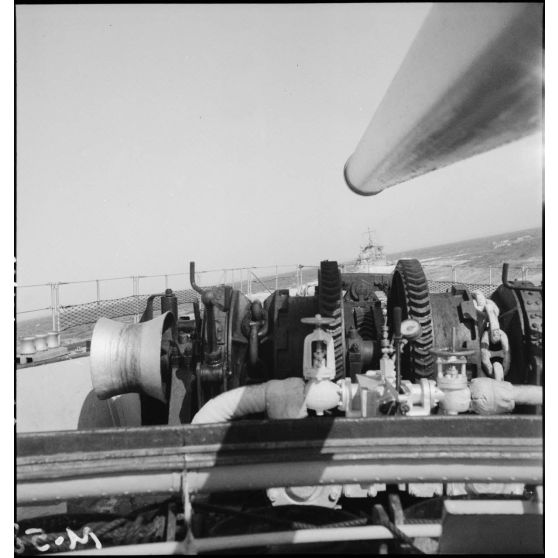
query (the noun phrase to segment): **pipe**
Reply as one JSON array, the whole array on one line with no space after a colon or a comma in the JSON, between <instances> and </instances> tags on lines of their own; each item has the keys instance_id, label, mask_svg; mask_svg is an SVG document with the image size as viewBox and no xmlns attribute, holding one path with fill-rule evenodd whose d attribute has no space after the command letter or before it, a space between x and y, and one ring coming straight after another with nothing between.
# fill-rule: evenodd
<instances>
[{"instance_id":1,"label":"pipe","mask_svg":"<svg viewBox=\"0 0 558 558\"><path fill-rule=\"evenodd\" d=\"M326 462L319 460L290 463L261 463L250 465L250 475L246 477L246 465L237 465L220 468L218 472L214 470L199 470L188 473L188 485L192 492L213 492L243 490L252 490L280 486L298 486L357 483L363 484L367 483L442 482L475 482L511 482L523 482L534 484L542 482L542 467L540 463L526 463L521 458L511 464L496 460L469 460L461 458L458 463L453 457L450 463L443 463L440 457L425 461L416 459L400 460L395 458L390 461L380 462L369 460L365 462Z\"/></svg>"},{"instance_id":2,"label":"pipe","mask_svg":"<svg viewBox=\"0 0 558 558\"><path fill-rule=\"evenodd\" d=\"M74 498L101 497L120 495L148 493L156 494L167 493L179 493L182 489L182 473L172 472L167 473L125 474L121 475L78 478L72 478L61 480L17 483L17 500L19 505L31 505L43 502L59 502Z\"/></svg>"},{"instance_id":3,"label":"pipe","mask_svg":"<svg viewBox=\"0 0 558 558\"><path fill-rule=\"evenodd\" d=\"M204 295L206 291L197 285L195 278L195 262L191 261L189 265L189 272L190 282L193 289L201 295L203 296Z\"/></svg>"},{"instance_id":4,"label":"pipe","mask_svg":"<svg viewBox=\"0 0 558 558\"><path fill-rule=\"evenodd\" d=\"M377 525L368 526L304 529L263 533L256 533L194 539L191 544L194 550L200 553L220 551L227 549L233 549L292 544L303 544L331 542L353 540L387 540L396 538L386 527ZM113 552L118 555L125 554L171 554L184 553L187 545L183 542L169 542L117 547L111 547L99 550L90 550L76 551L69 553L61 553L57 555L81 555L92 554L105 555ZM437 523L419 524L408 524L397 525L398 529L410 538L421 537L428 537L439 538L442 533L442 526ZM144 549L140 547L150 547Z\"/></svg>"},{"instance_id":5,"label":"pipe","mask_svg":"<svg viewBox=\"0 0 558 558\"><path fill-rule=\"evenodd\" d=\"M542 3L440 3L433 6L358 145L346 163L344 171L345 179L351 189L360 195L374 195L386 188L499 146L535 132L542 127Z\"/></svg>"},{"instance_id":6,"label":"pipe","mask_svg":"<svg viewBox=\"0 0 558 558\"><path fill-rule=\"evenodd\" d=\"M169 542L150 543L130 545L114 546L98 549L89 548L87 549L56 553L49 553L49 555L64 556L71 556L82 555L86 556L93 555L106 555L110 556L115 555L169 555L176 554L183 555L188 554L186 545L184 541L177 542L173 541Z\"/></svg>"},{"instance_id":7,"label":"pipe","mask_svg":"<svg viewBox=\"0 0 558 558\"><path fill-rule=\"evenodd\" d=\"M246 475L247 465L218 465L197 469L186 473L187 485L191 493L204 493L272 488L278 486L299 486L353 483L458 482L518 482L537 484L542 483L542 466L538 460L521 458L510 460L450 458L450 462L443 462L443 456L426 459L415 458L384 460L380 462L369 459L358 461L351 459L343 461L335 461L320 459L272 463L253 463L249 465L250 474ZM59 502L74 498L102 497L118 495L150 493L179 493L182 489L180 473L149 473L92 478L75 478L60 480L17 483L17 505L33 505L45 502Z\"/></svg>"},{"instance_id":8,"label":"pipe","mask_svg":"<svg viewBox=\"0 0 558 558\"><path fill-rule=\"evenodd\" d=\"M396 538L386 527L375 525L367 526L309 529L263 533L253 533L245 535L238 535L226 536L204 539L195 539L194 546L199 552L209 552L232 548L244 548L288 544L297 544L320 543L351 540L379 540ZM433 523L420 525L399 525L398 528L409 537L440 537L442 530L441 525Z\"/></svg>"},{"instance_id":9,"label":"pipe","mask_svg":"<svg viewBox=\"0 0 558 558\"><path fill-rule=\"evenodd\" d=\"M542 386L528 385L512 385L513 391L513 398L516 404L527 405L543 405L543 390Z\"/></svg>"}]
</instances>

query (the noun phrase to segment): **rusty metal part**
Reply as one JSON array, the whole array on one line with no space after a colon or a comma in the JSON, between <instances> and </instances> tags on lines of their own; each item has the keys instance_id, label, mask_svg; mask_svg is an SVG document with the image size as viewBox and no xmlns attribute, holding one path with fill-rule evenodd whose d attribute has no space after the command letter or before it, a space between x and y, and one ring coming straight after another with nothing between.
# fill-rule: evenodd
<instances>
[{"instance_id":1,"label":"rusty metal part","mask_svg":"<svg viewBox=\"0 0 558 558\"><path fill-rule=\"evenodd\" d=\"M345 179L351 190L363 195L373 195L389 187L520 138L542 128L543 71L542 66L542 3L439 3L432 8L361 140L345 166Z\"/></svg>"}]
</instances>

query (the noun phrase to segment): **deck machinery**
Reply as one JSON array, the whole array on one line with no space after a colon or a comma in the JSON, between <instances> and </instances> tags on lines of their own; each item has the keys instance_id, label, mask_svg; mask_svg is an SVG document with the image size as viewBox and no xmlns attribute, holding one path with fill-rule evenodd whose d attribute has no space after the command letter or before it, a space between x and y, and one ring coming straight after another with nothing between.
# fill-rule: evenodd
<instances>
[{"instance_id":1,"label":"deck machinery","mask_svg":"<svg viewBox=\"0 0 558 558\"><path fill-rule=\"evenodd\" d=\"M530 282L508 281L506 266L502 284L488 297L457 284L443 293L431 293L420 263L412 259L399 260L392 275L341 273L336 261L322 261L314 296L292 296L287 289L275 291L262 302L228 286L198 287L192 262L191 280L200 297L192 316L180 316L173 291L151 297L140 323L127 325L102 318L93 330L90 373L97 395L117 406L121 393L139 393L142 427L22 437L19 454L28 458L27 483L19 486L23 500L31 489L42 501L69 498L68 510L80 516L112 496L112 513L124 507L132 514L139 502L156 505L163 528L152 541L154 552L191 552L230 551L287 552L294 542L302 544L297 550L352 552L539 552L542 547L541 499L542 289ZM118 410L121 417L131 416L126 409Z\"/></svg>"}]
</instances>

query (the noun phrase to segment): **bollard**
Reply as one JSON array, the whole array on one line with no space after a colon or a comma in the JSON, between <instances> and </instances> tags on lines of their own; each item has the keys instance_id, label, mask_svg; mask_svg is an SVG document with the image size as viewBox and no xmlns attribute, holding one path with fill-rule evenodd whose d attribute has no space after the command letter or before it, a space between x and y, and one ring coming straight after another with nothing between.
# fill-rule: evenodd
<instances>
[{"instance_id":1,"label":"bollard","mask_svg":"<svg viewBox=\"0 0 558 558\"><path fill-rule=\"evenodd\" d=\"M44 351L48 349L47 342L47 334L40 334L35 337L35 347L37 351Z\"/></svg>"},{"instance_id":2,"label":"bollard","mask_svg":"<svg viewBox=\"0 0 558 558\"><path fill-rule=\"evenodd\" d=\"M47 333L46 341L48 348L56 348L60 346L60 333L56 331L51 331Z\"/></svg>"},{"instance_id":3,"label":"bollard","mask_svg":"<svg viewBox=\"0 0 558 558\"><path fill-rule=\"evenodd\" d=\"M20 354L25 355L30 355L35 353L36 349L34 341L36 340L34 336L29 337L24 337L21 342L20 349Z\"/></svg>"}]
</instances>

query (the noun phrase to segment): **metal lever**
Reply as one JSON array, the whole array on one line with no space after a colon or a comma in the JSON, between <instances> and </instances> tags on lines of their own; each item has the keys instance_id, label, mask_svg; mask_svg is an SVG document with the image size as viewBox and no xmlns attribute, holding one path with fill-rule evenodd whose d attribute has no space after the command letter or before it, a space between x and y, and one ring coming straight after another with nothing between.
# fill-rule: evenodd
<instances>
[{"instance_id":1,"label":"metal lever","mask_svg":"<svg viewBox=\"0 0 558 558\"><path fill-rule=\"evenodd\" d=\"M164 296L164 293L160 293L158 294L154 294L149 296L147 300L146 307L139 321L141 323L153 319L153 302L156 297L160 297Z\"/></svg>"},{"instance_id":2,"label":"metal lever","mask_svg":"<svg viewBox=\"0 0 558 558\"><path fill-rule=\"evenodd\" d=\"M215 317L214 310L214 306L215 294L210 290L204 290L196 284L195 277L195 261L190 261L190 282L193 289L201 295L202 304L204 304L206 317L206 327L208 346L208 351L209 355L213 355L217 350Z\"/></svg>"}]
</instances>

